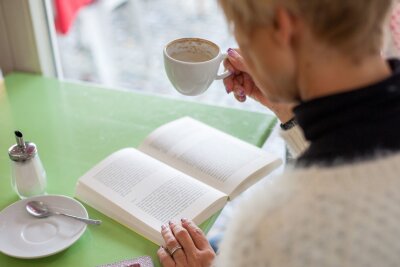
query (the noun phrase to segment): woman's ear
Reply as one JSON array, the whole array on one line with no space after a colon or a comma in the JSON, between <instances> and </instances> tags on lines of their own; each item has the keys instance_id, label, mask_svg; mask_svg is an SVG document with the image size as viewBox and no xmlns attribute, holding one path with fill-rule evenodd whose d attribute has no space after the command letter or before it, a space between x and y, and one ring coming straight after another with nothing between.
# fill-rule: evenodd
<instances>
[{"instance_id":1,"label":"woman's ear","mask_svg":"<svg viewBox=\"0 0 400 267\"><path fill-rule=\"evenodd\" d=\"M275 10L275 14L273 22L273 32L274 40L277 42L281 45L290 45L292 38L293 38L296 27L296 19L288 9L283 7L277 7Z\"/></svg>"}]
</instances>

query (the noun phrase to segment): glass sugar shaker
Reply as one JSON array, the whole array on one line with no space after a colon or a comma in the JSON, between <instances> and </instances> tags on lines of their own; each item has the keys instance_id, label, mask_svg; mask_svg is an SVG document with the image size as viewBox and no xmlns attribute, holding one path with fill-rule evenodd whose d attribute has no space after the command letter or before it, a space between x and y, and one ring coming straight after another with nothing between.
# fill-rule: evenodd
<instances>
[{"instance_id":1,"label":"glass sugar shaker","mask_svg":"<svg viewBox=\"0 0 400 267\"><path fill-rule=\"evenodd\" d=\"M12 186L21 199L33 196L46 194L46 173L40 160L36 145L31 142L25 142L23 139L23 134L19 131L15 131L15 135L17 144L10 147L8 153L11 160Z\"/></svg>"}]
</instances>

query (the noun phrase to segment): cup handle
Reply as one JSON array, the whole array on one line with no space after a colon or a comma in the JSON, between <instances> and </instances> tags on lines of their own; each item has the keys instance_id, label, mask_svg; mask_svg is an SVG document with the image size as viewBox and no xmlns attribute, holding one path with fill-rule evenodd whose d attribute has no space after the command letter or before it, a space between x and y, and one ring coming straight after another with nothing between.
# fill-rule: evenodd
<instances>
[{"instance_id":1,"label":"cup handle","mask_svg":"<svg viewBox=\"0 0 400 267\"><path fill-rule=\"evenodd\" d=\"M217 74L216 78L214 79L219 80L220 80L224 79L228 77L232 74L229 70L224 71L222 74ZM227 53L222 53L221 56L221 60L220 64L222 63L224 59L228 56Z\"/></svg>"}]
</instances>

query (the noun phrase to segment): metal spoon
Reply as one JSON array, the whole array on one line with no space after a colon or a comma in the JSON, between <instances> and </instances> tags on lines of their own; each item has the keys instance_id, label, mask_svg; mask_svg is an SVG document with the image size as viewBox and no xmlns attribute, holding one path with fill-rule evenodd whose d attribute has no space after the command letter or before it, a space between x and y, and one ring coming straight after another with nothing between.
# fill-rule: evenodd
<instances>
[{"instance_id":1,"label":"metal spoon","mask_svg":"<svg viewBox=\"0 0 400 267\"><path fill-rule=\"evenodd\" d=\"M101 224L101 220L96 220L79 217L67 214L61 213L56 211L52 211L48 208L46 204L40 201L31 201L26 204L26 209L28 213L34 216L39 218L43 218L48 217L54 215L60 215L73 218L88 224L99 225Z\"/></svg>"}]
</instances>

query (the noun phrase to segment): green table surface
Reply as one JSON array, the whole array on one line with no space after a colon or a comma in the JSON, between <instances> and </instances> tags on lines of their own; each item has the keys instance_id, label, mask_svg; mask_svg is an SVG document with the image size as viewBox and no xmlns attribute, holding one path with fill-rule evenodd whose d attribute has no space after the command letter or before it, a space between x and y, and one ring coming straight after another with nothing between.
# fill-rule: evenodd
<instances>
[{"instance_id":1,"label":"green table surface","mask_svg":"<svg viewBox=\"0 0 400 267\"><path fill-rule=\"evenodd\" d=\"M73 197L76 180L94 165L111 153L125 147L137 147L152 130L165 123L183 116L190 116L250 143L261 146L267 138L276 122L276 118L270 115L176 100L133 92L113 90L86 84L70 83L35 75L20 73L12 73L5 78L6 89L0 90L0 211L19 199L11 187L10 165L7 150L15 141L13 132L17 129L22 131L26 139L36 143L42 161L47 173L47 193L52 194L59 194ZM55 255L39 259L27 260L13 258L0 253L0 266L94 266L150 254L157 267L159 263L156 254L157 246L139 235L86 205L90 217L103 220L101 227L89 227L78 241L66 250ZM214 216L201 225L203 230L208 231L218 215Z\"/></svg>"}]
</instances>

